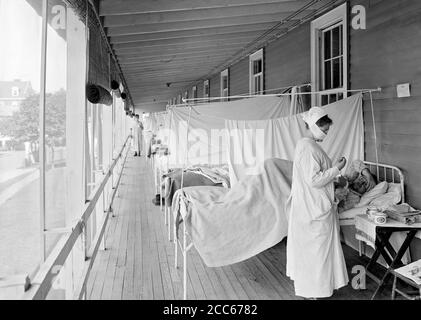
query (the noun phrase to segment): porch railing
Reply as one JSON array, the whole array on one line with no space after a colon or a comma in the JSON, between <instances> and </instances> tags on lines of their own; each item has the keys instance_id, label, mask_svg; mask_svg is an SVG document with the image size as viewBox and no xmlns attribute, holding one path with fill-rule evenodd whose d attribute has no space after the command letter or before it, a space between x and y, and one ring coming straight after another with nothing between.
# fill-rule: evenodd
<instances>
[{"instance_id":1,"label":"porch railing","mask_svg":"<svg viewBox=\"0 0 421 320\"><path fill-rule=\"evenodd\" d=\"M86 290L87 284L92 267L104 236L109 217L113 210L112 207L114 199L118 189L124 167L130 147L129 141L131 137L129 134L120 151L103 177L101 182L92 193L92 197L86 202L83 214L79 220L72 226L67 229L67 234L62 237L56 245L46 260L40 267L34 276L17 277L26 281L18 285L23 286L24 293L22 299L27 300L41 300L46 299L59 272L74 248L76 243L81 235L85 242L85 260L82 269L82 274L73 285L74 289L72 293L74 299L81 299L86 298ZM112 191L111 196L104 212L101 228L94 235L89 247L86 245L87 229L88 222L97 205L98 201L104 193L109 179L113 174L120 161L120 171L118 172L116 184L112 186ZM17 285L17 281L10 281L9 285Z\"/></svg>"}]
</instances>

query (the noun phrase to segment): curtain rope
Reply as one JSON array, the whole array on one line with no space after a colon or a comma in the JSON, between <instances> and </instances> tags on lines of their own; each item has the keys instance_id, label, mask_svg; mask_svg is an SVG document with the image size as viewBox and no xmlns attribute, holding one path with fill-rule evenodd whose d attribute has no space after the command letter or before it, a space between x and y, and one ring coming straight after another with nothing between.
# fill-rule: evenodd
<instances>
[{"instance_id":1,"label":"curtain rope","mask_svg":"<svg viewBox=\"0 0 421 320\"><path fill-rule=\"evenodd\" d=\"M188 138L189 128L191 116L192 107L190 105L189 115L187 124L186 137L186 146L185 155L185 159L182 170L181 183L181 190L183 190L184 178L184 170L186 169L188 157Z\"/></svg>"},{"instance_id":2,"label":"curtain rope","mask_svg":"<svg viewBox=\"0 0 421 320\"><path fill-rule=\"evenodd\" d=\"M171 114L169 109L167 115L168 116L170 116L170 118L169 130L168 135L169 133L168 141L168 147L167 162L167 166L166 170L169 171L169 165L170 151L170 144L172 133L171 135L172 121L173 116L171 111Z\"/></svg>"},{"instance_id":3,"label":"curtain rope","mask_svg":"<svg viewBox=\"0 0 421 320\"><path fill-rule=\"evenodd\" d=\"M375 118L374 111L374 107L372 93L371 91L369 92L370 98L371 112L372 116L373 126L374 137L375 147L375 155L377 167L377 178L379 178L379 168L378 164L379 164L378 152L377 135Z\"/></svg>"}]
</instances>

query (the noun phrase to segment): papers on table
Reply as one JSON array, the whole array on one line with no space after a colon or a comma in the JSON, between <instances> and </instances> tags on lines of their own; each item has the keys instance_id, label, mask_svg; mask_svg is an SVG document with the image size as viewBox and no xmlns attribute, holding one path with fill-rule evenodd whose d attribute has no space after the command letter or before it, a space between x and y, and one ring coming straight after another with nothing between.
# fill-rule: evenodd
<instances>
[{"instance_id":1,"label":"papers on table","mask_svg":"<svg viewBox=\"0 0 421 320\"><path fill-rule=\"evenodd\" d=\"M421 285L421 259L414 262L400 268L394 270L396 272L410 279L416 283L416 284Z\"/></svg>"}]
</instances>

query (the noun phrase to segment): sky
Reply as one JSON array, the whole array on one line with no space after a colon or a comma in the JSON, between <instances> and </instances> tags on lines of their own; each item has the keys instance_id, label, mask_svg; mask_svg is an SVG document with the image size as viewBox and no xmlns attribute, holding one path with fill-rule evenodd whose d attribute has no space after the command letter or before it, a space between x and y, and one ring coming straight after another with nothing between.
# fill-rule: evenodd
<instances>
[{"instance_id":1,"label":"sky","mask_svg":"<svg viewBox=\"0 0 421 320\"><path fill-rule=\"evenodd\" d=\"M24 81L30 81L34 90L38 92L40 84L41 56L41 35L42 19L30 5L24 0L0 0L0 81L11 81L15 79L20 79ZM47 92L53 92L66 87L66 43L49 25L48 29L47 50Z\"/></svg>"}]
</instances>

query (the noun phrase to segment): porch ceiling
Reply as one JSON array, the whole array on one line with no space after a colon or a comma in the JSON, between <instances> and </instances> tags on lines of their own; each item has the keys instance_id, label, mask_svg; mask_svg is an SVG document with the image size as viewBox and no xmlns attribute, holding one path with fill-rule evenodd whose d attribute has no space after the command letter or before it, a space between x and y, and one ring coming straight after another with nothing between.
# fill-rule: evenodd
<instances>
[{"instance_id":1,"label":"porch ceiling","mask_svg":"<svg viewBox=\"0 0 421 320\"><path fill-rule=\"evenodd\" d=\"M166 101L176 96L184 87L191 86L213 74L222 70L234 61L257 49L271 37L281 34L338 1L325 0L165 0L99 0L99 11L105 31L121 67L137 110L156 111L165 109ZM166 83L171 83L169 88Z\"/></svg>"}]
</instances>

